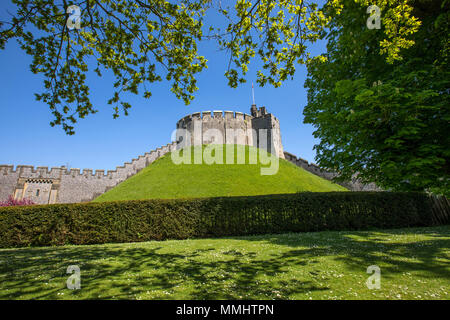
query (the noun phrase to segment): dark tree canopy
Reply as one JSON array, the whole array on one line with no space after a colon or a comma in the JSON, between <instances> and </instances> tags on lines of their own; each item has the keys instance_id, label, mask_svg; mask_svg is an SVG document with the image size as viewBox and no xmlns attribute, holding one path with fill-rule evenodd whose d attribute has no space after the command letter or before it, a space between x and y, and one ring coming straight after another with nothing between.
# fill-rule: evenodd
<instances>
[{"instance_id":1,"label":"dark tree canopy","mask_svg":"<svg viewBox=\"0 0 450 320\"><path fill-rule=\"evenodd\" d=\"M346 1L344 9L339 16L333 14L334 9L329 7L326 13L335 17L331 22L328 43L327 61L323 63L311 63L308 68L308 78L304 86L308 89L308 104L304 109L305 123L310 123L316 128L314 135L321 140L316 147L319 165L341 172L341 179L348 179L357 171L362 180L376 182L379 186L394 190L429 190L449 195L450 171L449 163L450 153L450 79L449 56L450 51L449 1L429 0L417 0L412 3L414 16L418 17L422 24L417 33L413 34L414 45L402 53L402 60L389 64L378 55L383 30L365 28L362 12L366 9L350 1Z\"/></svg>"}]
</instances>

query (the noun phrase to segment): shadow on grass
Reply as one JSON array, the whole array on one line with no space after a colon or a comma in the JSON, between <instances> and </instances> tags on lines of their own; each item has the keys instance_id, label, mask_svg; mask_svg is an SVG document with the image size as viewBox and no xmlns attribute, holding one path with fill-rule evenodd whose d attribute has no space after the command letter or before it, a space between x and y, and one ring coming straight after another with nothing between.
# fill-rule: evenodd
<instances>
[{"instance_id":1,"label":"shadow on grass","mask_svg":"<svg viewBox=\"0 0 450 320\"><path fill-rule=\"evenodd\" d=\"M418 272L425 278L445 278L450 281L450 226L441 226L439 227L383 230L363 231L318 232L299 234L272 235L264 240L276 245L288 246L292 248L308 246L312 246L312 248L293 250L289 251L285 256L295 256L305 258L310 258L318 256L333 256L334 260L344 263L347 270L352 271L360 271L363 266L367 267L371 265L383 265L383 275L389 279L389 275L413 271ZM263 235L249 238L241 238L249 240L259 241L263 240ZM413 239L423 235L427 236L427 240ZM405 236L411 239L405 242L400 236ZM301 240L294 235L300 235Z\"/></svg>"},{"instance_id":2,"label":"shadow on grass","mask_svg":"<svg viewBox=\"0 0 450 320\"><path fill-rule=\"evenodd\" d=\"M272 245L278 245L281 249L262 257L259 252L241 251L237 248L225 250L216 258L214 248L187 248L183 250L177 249L178 253L167 252L165 242L146 244L107 245L20 249L9 249L0 251L0 299L18 299L30 296L37 299L49 299L60 298L59 294L65 290L66 272L67 265L78 264L82 271L82 288L88 289L65 293L73 298L125 299L149 290L155 290L159 293L152 298L163 299L170 298L159 291L172 293L180 287L186 286L184 299L271 299L284 298L301 293L329 290L328 286L319 284L313 279L320 272L313 269L319 257L328 257L333 261L344 264L347 270L360 272L362 268L375 264L383 265L383 275L407 272L423 272L423 276L449 279L449 256L444 250L450 248L450 228L441 227L428 234L421 229L362 232L331 232L226 238L231 240L258 241ZM288 268L302 268L307 266L312 280L302 281L287 273ZM432 239L402 242L398 239L399 235L414 236L416 231Z\"/></svg>"},{"instance_id":3,"label":"shadow on grass","mask_svg":"<svg viewBox=\"0 0 450 320\"><path fill-rule=\"evenodd\" d=\"M284 272L285 267L291 265L285 258L295 258L290 255L279 255L269 259L259 260L255 258L256 253L225 252L231 259L214 261L196 260L206 251L215 249L197 250L186 254L158 253L161 248L128 248L124 250L90 247L75 247L69 248L42 249L36 250L30 249L0 252L0 260L10 262L1 264L0 273L5 275L0 292L0 299L17 299L26 294L38 299L48 299L59 298L58 293L65 289L65 280L70 275L65 273L68 264L79 264L82 271L82 288L89 288L89 296L82 295L86 290L73 291L73 298L97 298L100 294L102 299L113 299L129 298L148 289L168 291L189 281L192 285L189 295L190 299L239 299L247 296L274 299L288 296L292 294L317 290L327 290L327 287L317 287L310 281L302 282L296 279L280 280L276 286L273 282L267 283L254 281L257 275L264 275L272 277ZM36 269L46 272L61 285L47 289L43 285L44 280L39 277L29 277L39 275ZM107 262L101 262L102 257L112 259L121 262L113 265ZM159 270L160 271L146 276L145 271ZM126 282L128 275L134 275L131 282ZM155 299L166 299L168 296L160 295ZM105 285L107 279L117 279ZM306 263L296 261L297 266ZM113 288L114 294L108 293Z\"/></svg>"}]
</instances>

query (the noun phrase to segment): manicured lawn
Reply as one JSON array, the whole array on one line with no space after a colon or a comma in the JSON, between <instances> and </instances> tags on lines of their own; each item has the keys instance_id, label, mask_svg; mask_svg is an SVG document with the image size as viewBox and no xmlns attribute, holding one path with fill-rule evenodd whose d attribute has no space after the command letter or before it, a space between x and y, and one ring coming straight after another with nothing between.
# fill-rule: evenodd
<instances>
[{"instance_id":1,"label":"manicured lawn","mask_svg":"<svg viewBox=\"0 0 450 320\"><path fill-rule=\"evenodd\" d=\"M209 239L81 246L10 249L0 249L0 299L91 299L95 298L108 299L450 299L450 226L359 232L322 232ZM78 265L81 270L81 290L66 289L66 270L69 265ZM369 290L365 283L369 275L365 272L369 265L378 265L381 269L381 290Z\"/></svg>"},{"instance_id":2,"label":"manicured lawn","mask_svg":"<svg viewBox=\"0 0 450 320\"><path fill-rule=\"evenodd\" d=\"M97 198L95 202L123 200L187 198L231 196L243 196L290 193L309 191L314 192L339 191L348 191L343 187L331 182L307 171L283 159L279 159L278 171L272 175L261 175L261 168L266 168L270 166L259 161L254 164L249 164L249 156L250 150L257 152L257 148L245 146L246 164L237 164L237 151L234 152L234 164L226 164L226 147L223 148L223 164L194 164L194 151L191 152L192 164L174 164L170 154L164 156L145 168L143 170Z\"/></svg>"}]
</instances>

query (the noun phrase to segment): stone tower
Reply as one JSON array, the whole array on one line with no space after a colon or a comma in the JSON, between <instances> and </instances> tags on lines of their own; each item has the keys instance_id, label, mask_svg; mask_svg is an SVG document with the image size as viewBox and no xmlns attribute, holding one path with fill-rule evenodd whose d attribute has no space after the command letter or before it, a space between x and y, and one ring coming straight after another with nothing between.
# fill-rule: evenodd
<instances>
[{"instance_id":1,"label":"stone tower","mask_svg":"<svg viewBox=\"0 0 450 320\"><path fill-rule=\"evenodd\" d=\"M251 115L232 111L206 111L193 113L184 117L177 122L177 131L176 140L178 144L177 148L180 148L192 145L198 145L215 143L216 144L235 144L248 145L265 149L283 159L284 157L279 121L273 114L267 112L265 107L258 108L253 104L250 109ZM268 141L260 141L261 137L266 138Z\"/></svg>"}]
</instances>

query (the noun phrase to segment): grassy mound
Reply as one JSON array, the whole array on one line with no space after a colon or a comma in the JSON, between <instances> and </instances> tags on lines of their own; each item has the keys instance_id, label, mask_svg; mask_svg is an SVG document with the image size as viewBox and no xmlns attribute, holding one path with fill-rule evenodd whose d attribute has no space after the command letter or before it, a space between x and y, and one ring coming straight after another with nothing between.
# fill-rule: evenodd
<instances>
[{"instance_id":1,"label":"grassy mound","mask_svg":"<svg viewBox=\"0 0 450 320\"><path fill-rule=\"evenodd\" d=\"M278 170L274 175L261 175L261 170L270 167L270 163L259 157L255 164L249 164L251 155L260 150L245 145L245 164L237 164L237 150L244 146L235 146L234 161L227 160L227 149L223 147L223 164L207 164L204 158L201 164L194 164L194 154L199 151L200 147L191 147L191 160L189 164L175 164L172 160L171 153L157 160L137 174L100 196L93 201L99 202L121 200L192 198L203 197L238 196L292 193L308 191L315 192L340 191L346 191L345 188L313 174L283 159L279 159ZM216 155L203 147L203 153Z\"/></svg>"}]
</instances>

